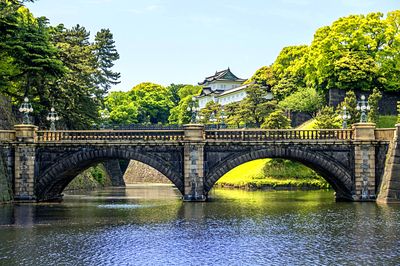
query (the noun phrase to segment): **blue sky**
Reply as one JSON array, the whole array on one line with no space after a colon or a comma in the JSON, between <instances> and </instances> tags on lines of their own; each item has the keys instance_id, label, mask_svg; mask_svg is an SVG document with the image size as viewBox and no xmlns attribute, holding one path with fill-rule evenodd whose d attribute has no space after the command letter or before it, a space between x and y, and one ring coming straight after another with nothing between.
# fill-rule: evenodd
<instances>
[{"instance_id":1,"label":"blue sky","mask_svg":"<svg viewBox=\"0 0 400 266\"><path fill-rule=\"evenodd\" d=\"M164 85L175 83L195 84L216 71L230 67L233 73L242 78L249 78L259 67L271 64L283 47L291 45L310 44L315 30L322 26L329 25L338 18L352 14L364 14L377 11L385 13L400 8L400 0L337 0L333 1L321 0L204 0L200 1L180 0L54 0L38 0L28 6L35 16L46 16L52 25L62 23L69 27L79 24L86 27L93 34L103 28L109 28L114 35L116 46L121 58L116 63L114 70L121 72L121 84L114 86L112 90L128 90L138 83L148 81Z\"/></svg>"}]
</instances>

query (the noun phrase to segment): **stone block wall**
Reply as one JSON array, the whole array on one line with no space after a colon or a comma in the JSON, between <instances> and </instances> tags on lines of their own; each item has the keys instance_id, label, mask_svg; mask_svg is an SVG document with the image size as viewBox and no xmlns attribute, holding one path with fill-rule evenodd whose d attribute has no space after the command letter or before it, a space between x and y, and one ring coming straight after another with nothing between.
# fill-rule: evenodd
<instances>
[{"instance_id":1,"label":"stone block wall","mask_svg":"<svg viewBox=\"0 0 400 266\"><path fill-rule=\"evenodd\" d=\"M400 125L396 125L397 129L396 130L395 137L392 143L390 144L388 154L386 160L385 169L378 196L377 201L382 203L399 202L400 200Z\"/></svg>"},{"instance_id":2,"label":"stone block wall","mask_svg":"<svg viewBox=\"0 0 400 266\"><path fill-rule=\"evenodd\" d=\"M165 183L170 184L172 183L168 178L158 171L150 166L149 166L138 161L132 160L131 159L123 177L125 184L136 183Z\"/></svg>"},{"instance_id":3,"label":"stone block wall","mask_svg":"<svg viewBox=\"0 0 400 266\"><path fill-rule=\"evenodd\" d=\"M397 115L397 101L400 101L400 93L392 92L382 92L382 98L379 104L379 113L383 115ZM343 100L345 98L346 90L334 89L330 89L327 95L327 103L331 106L337 107ZM364 94L367 99L371 92L367 91L355 91L358 100Z\"/></svg>"},{"instance_id":4,"label":"stone block wall","mask_svg":"<svg viewBox=\"0 0 400 266\"><path fill-rule=\"evenodd\" d=\"M9 164L11 155L10 152L11 150L7 148L0 147L0 203L3 202L7 202L12 200L12 183L11 172L10 172L12 167Z\"/></svg>"},{"instance_id":5,"label":"stone block wall","mask_svg":"<svg viewBox=\"0 0 400 266\"><path fill-rule=\"evenodd\" d=\"M296 112L292 111L294 112L290 112L289 117L291 121L291 126L294 128L298 126L311 119L312 117L312 116L306 113L302 112Z\"/></svg>"}]
</instances>

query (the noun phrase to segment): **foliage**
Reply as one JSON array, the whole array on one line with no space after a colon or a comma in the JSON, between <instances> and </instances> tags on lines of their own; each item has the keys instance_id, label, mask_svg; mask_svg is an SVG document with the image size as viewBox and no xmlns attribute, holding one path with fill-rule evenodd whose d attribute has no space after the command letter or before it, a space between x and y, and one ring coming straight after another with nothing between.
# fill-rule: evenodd
<instances>
[{"instance_id":1,"label":"foliage","mask_svg":"<svg viewBox=\"0 0 400 266\"><path fill-rule=\"evenodd\" d=\"M189 105L193 102L193 96L197 96L201 91L202 88L200 86L186 85L172 85L168 88L175 88L179 86L179 88L176 92L176 97L177 95L178 100L177 104L170 110L169 123L176 124L182 124L189 123L191 119L191 113L188 109Z\"/></svg>"},{"instance_id":2,"label":"foliage","mask_svg":"<svg viewBox=\"0 0 400 266\"><path fill-rule=\"evenodd\" d=\"M25 1L2 0L0 4L0 68L0 93L11 97L14 104L19 104L25 96L29 97L33 105L36 124L42 127L48 125L45 118L50 108L55 107L62 119L63 127L72 128L86 128L98 119L98 109L110 84L116 83L120 75L110 70L114 61L118 59L118 55L113 44L112 35L109 30L102 30L96 35L94 44L89 41L90 34L85 28L78 25L68 30L61 24L55 27L48 26L48 20L44 17L35 18L23 4Z\"/></svg>"},{"instance_id":3,"label":"foliage","mask_svg":"<svg viewBox=\"0 0 400 266\"><path fill-rule=\"evenodd\" d=\"M324 99L314 88L304 88L306 89L301 89L294 93L290 95L280 102L279 101L279 106L286 109L293 111L298 111L307 113L313 116L315 116L316 111L323 105Z\"/></svg>"},{"instance_id":4,"label":"foliage","mask_svg":"<svg viewBox=\"0 0 400 266\"><path fill-rule=\"evenodd\" d=\"M377 123L379 115L379 101L381 100L382 96L381 92L376 88L374 88L372 93L369 95L368 100L368 104L370 107L370 109L368 113L368 121L373 123Z\"/></svg>"},{"instance_id":5,"label":"foliage","mask_svg":"<svg viewBox=\"0 0 400 266\"><path fill-rule=\"evenodd\" d=\"M261 159L257 160L251 161L238 166L227 173L217 181L217 185L223 186L234 187L259 188L272 187L270 188L283 187L296 187L329 188L329 184L309 168L297 163L284 160L282 161L288 162L284 167L284 172L286 176L282 176L282 167L274 168L269 166L270 163L274 164L275 158L274 160L268 159Z\"/></svg>"},{"instance_id":6,"label":"foliage","mask_svg":"<svg viewBox=\"0 0 400 266\"><path fill-rule=\"evenodd\" d=\"M178 93L182 88L186 86L185 84L170 84L167 88L167 89L170 93L171 97L171 101L173 102L174 106L178 105L178 104L181 99L181 98Z\"/></svg>"},{"instance_id":7,"label":"foliage","mask_svg":"<svg viewBox=\"0 0 400 266\"><path fill-rule=\"evenodd\" d=\"M283 111L279 109L273 111L265 120L261 127L261 128L272 129L286 129L290 128L290 119L288 119Z\"/></svg>"},{"instance_id":8,"label":"foliage","mask_svg":"<svg viewBox=\"0 0 400 266\"><path fill-rule=\"evenodd\" d=\"M261 86L268 87L273 83L273 78L272 71L271 67L267 66L264 66L262 67L256 71L254 75L243 84L249 84L253 83L257 84Z\"/></svg>"},{"instance_id":9,"label":"foliage","mask_svg":"<svg viewBox=\"0 0 400 266\"><path fill-rule=\"evenodd\" d=\"M151 124L155 124L159 123L164 124L168 122L169 112L173 105L171 98L170 92L164 87L160 85L152 83L146 82L145 83L141 83L133 87L129 93L134 103L138 108L138 122L144 124L148 123Z\"/></svg>"},{"instance_id":10,"label":"foliage","mask_svg":"<svg viewBox=\"0 0 400 266\"><path fill-rule=\"evenodd\" d=\"M200 110L199 115L200 119L200 123L207 124L221 123L221 115L222 107L220 104L213 101L211 101L207 103L205 107ZM214 119L216 120L214 121L210 121Z\"/></svg>"},{"instance_id":11,"label":"foliage","mask_svg":"<svg viewBox=\"0 0 400 266\"><path fill-rule=\"evenodd\" d=\"M400 19L400 11L395 11L388 14L387 18L383 19L383 13L372 13L365 15L352 15L338 19L329 26L322 27L315 32L314 39L309 50L305 80L311 85L325 91L329 89L336 88L348 90L369 90L374 87L388 91L399 90L399 76L394 77L399 72L398 63L400 42L398 40L400 31L398 26Z\"/></svg>"},{"instance_id":12,"label":"foliage","mask_svg":"<svg viewBox=\"0 0 400 266\"><path fill-rule=\"evenodd\" d=\"M400 123L400 101L398 101L397 104L397 123Z\"/></svg>"},{"instance_id":13,"label":"foliage","mask_svg":"<svg viewBox=\"0 0 400 266\"><path fill-rule=\"evenodd\" d=\"M379 128L394 128L396 123L398 123L398 116L394 116L386 115L384 116L379 116L377 121L376 123L376 127Z\"/></svg>"},{"instance_id":14,"label":"foliage","mask_svg":"<svg viewBox=\"0 0 400 266\"><path fill-rule=\"evenodd\" d=\"M315 128L318 129L329 129L340 128L341 126L340 119L334 110L333 107L329 106L325 106L320 110L315 118Z\"/></svg>"},{"instance_id":15,"label":"foliage","mask_svg":"<svg viewBox=\"0 0 400 266\"><path fill-rule=\"evenodd\" d=\"M104 169L103 169L98 165L90 168L90 173L93 178L100 184L104 186L106 182L106 174Z\"/></svg>"},{"instance_id":16,"label":"foliage","mask_svg":"<svg viewBox=\"0 0 400 266\"><path fill-rule=\"evenodd\" d=\"M316 172L300 163L289 160L283 159L271 159L264 164L263 171L264 175L269 177L273 177L279 179L288 178L288 177L292 178L301 179L301 178L305 179L309 178L312 179L323 179Z\"/></svg>"},{"instance_id":17,"label":"foliage","mask_svg":"<svg viewBox=\"0 0 400 266\"><path fill-rule=\"evenodd\" d=\"M109 120L111 124L118 125L127 125L139 122L138 121L138 107L127 92L111 92L105 99L105 103L106 109L110 115Z\"/></svg>"},{"instance_id":18,"label":"foliage","mask_svg":"<svg viewBox=\"0 0 400 266\"><path fill-rule=\"evenodd\" d=\"M119 59L119 55L115 47L115 42L113 39L113 35L109 29L102 29L96 33L95 37L94 50L94 54L96 58L97 64L97 72L96 74L97 82L102 89L103 89L104 93L108 92L111 87L111 85L115 85L119 83L120 73L115 72L111 71L115 61Z\"/></svg>"},{"instance_id":19,"label":"foliage","mask_svg":"<svg viewBox=\"0 0 400 266\"><path fill-rule=\"evenodd\" d=\"M303 130L310 129L314 129L315 127L315 118L311 119L305 122L297 127L295 128L298 129L305 129Z\"/></svg>"},{"instance_id":20,"label":"foliage","mask_svg":"<svg viewBox=\"0 0 400 266\"><path fill-rule=\"evenodd\" d=\"M346 107L346 112L351 116L349 120L348 118L348 124L353 124L358 122L360 117L360 113L359 112L356 108L357 108L357 100L356 95L353 90L348 90L350 91L347 91L344 99L342 103L338 106L337 111L342 113L343 107Z\"/></svg>"},{"instance_id":21,"label":"foliage","mask_svg":"<svg viewBox=\"0 0 400 266\"><path fill-rule=\"evenodd\" d=\"M62 79L57 80L57 82L54 86L54 95L49 95L49 99L54 102L56 110L61 114L62 120L66 127L71 129L78 128L87 128L87 126L93 124L98 118L98 109L101 104L104 91L98 88L94 77L97 72L96 65L96 60L93 51L93 47L89 40L90 34L84 27L77 25L69 29L66 28L61 24L51 29L51 34L54 42L59 52L59 57L67 71Z\"/></svg>"},{"instance_id":22,"label":"foliage","mask_svg":"<svg viewBox=\"0 0 400 266\"><path fill-rule=\"evenodd\" d=\"M256 127L260 127L263 124L265 119L269 114L275 110L276 106L276 101L267 99L268 93L267 89L256 84L252 84L246 88L246 96L241 102L239 106L239 110L238 111L244 123L248 125L253 125L253 123Z\"/></svg>"},{"instance_id":23,"label":"foliage","mask_svg":"<svg viewBox=\"0 0 400 266\"><path fill-rule=\"evenodd\" d=\"M272 91L275 97L280 100L286 97L300 89L306 87L306 84L304 83L306 55L308 51L308 46L304 45L298 46L292 46L284 47L276 59L272 66L272 71L274 79L275 80L272 84Z\"/></svg>"},{"instance_id":24,"label":"foliage","mask_svg":"<svg viewBox=\"0 0 400 266\"><path fill-rule=\"evenodd\" d=\"M68 185L64 190L92 190L97 188L111 185L111 181L102 163L94 166L90 167L75 177Z\"/></svg>"},{"instance_id":25,"label":"foliage","mask_svg":"<svg viewBox=\"0 0 400 266\"><path fill-rule=\"evenodd\" d=\"M244 123L239 111L240 107L240 102L233 102L224 106L224 110L226 117L226 121L225 119L226 124L231 125L233 125L237 127L241 126L241 124L245 124Z\"/></svg>"}]
</instances>

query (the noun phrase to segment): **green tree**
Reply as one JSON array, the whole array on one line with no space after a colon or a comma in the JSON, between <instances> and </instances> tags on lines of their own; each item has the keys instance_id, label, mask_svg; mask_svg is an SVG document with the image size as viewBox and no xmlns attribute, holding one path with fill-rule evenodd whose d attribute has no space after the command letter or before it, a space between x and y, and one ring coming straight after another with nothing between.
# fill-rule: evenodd
<instances>
[{"instance_id":1,"label":"green tree","mask_svg":"<svg viewBox=\"0 0 400 266\"><path fill-rule=\"evenodd\" d=\"M317 110L321 108L324 102L323 96L318 93L314 88L304 88L306 89L301 89L294 93L293 93L280 102L279 101L279 106L284 109L295 111L304 112L310 114L311 116L315 116Z\"/></svg>"},{"instance_id":2,"label":"green tree","mask_svg":"<svg viewBox=\"0 0 400 266\"><path fill-rule=\"evenodd\" d=\"M376 88L374 88L372 93L369 95L368 100L368 104L370 107L370 109L368 113L368 122L376 123L378 122L379 114L379 101L381 100L382 96L381 92Z\"/></svg>"},{"instance_id":3,"label":"green tree","mask_svg":"<svg viewBox=\"0 0 400 266\"><path fill-rule=\"evenodd\" d=\"M95 37L94 50L94 54L96 58L97 64L96 83L102 88L104 93L108 92L111 87L111 85L115 85L119 83L120 73L111 71L115 61L119 59L119 55L115 47L115 42L113 39L113 35L109 29L102 29L96 33Z\"/></svg>"},{"instance_id":4,"label":"green tree","mask_svg":"<svg viewBox=\"0 0 400 266\"><path fill-rule=\"evenodd\" d=\"M340 119L338 115L336 113L333 107L329 106L325 106L318 112L316 118L315 116L315 121L314 128L319 129L329 129L340 128L341 126Z\"/></svg>"},{"instance_id":5,"label":"green tree","mask_svg":"<svg viewBox=\"0 0 400 266\"><path fill-rule=\"evenodd\" d=\"M338 105L337 110L338 115L341 116L343 113L343 107L346 107L346 113L351 116L350 117L347 121L348 124L353 124L358 122L360 118L360 113L357 109L357 100L355 92L351 90L350 90L348 91L347 91L344 99L343 102Z\"/></svg>"},{"instance_id":6,"label":"green tree","mask_svg":"<svg viewBox=\"0 0 400 266\"><path fill-rule=\"evenodd\" d=\"M179 102L171 109L169 118L168 119L170 123L175 124L185 124L190 122L192 114L188 109L190 103L193 102L192 104L197 104L193 101L193 97L198 95L201 91L202 87L200 86L186 85L179 85L180 87L176 94L178 96Z\"/></svg>"},{"instance_id":7,"label":"green tree","mask_svg":"<svg viewBox=\"0 0 400 266\"><path fill-rule=\"evenodd\" d=\"M158 123L165 124L168 122L168 118L170 114L170 110L173 106L171 99L170 91L166 88L160 85L152 83L146 82L145 83L141 83L132 88L132 90L128 93L131 95L132 99L138 107L138 123L145 123L156 124Z\"/></svg>"},{"instance_id":8,"label":"green tree","mask_svg":"<svg viewBox=\"0 0 400 266\"><path fill-rule=\"evenodd\" d=\"M280 100L286 97L292 93L302 88L307 87L304 81L305 73L305 67L307 59L308 46L304 45L298 46L290 46L283 48L273 64L272 67L273 76L275 81L271 89L276 99Z\"/></svg>"},{"instance_id":9,"label":"green tree","mask_svg":"<svg viewBox=\"0 0 400 266\"><path fill-rule=\"evenodd\" d=\"M378 77L378 81L382 88L387 91L399 91L400 87L400 9L395 11L389 12L385 21L387 27L385 31L386 43L380 47L380 49L377 54L377 65L380 66L379 71Z\"/></svg>"},{"instance_id":10,"label":"green tree","mask_svg":"<svg viewBox=\"0 0 400 266\"><path fill-rule=\"evenodd\" d=\"M119 92L111 92L105 99L105 108L110 114L109 121L110 119L111 124L116 125L126 125L133 124L138 122L138 107L132 99L131 95L127 92L123 92L117 91Z\"/></svg>"},{"instance_id":11,"label":"green tree","mask_svg":"<svg viewBox=\"0 0 400 266\"><path fill-rule=\"evenodd\" d=\"M229 124L227 125L232 125L238 127L240 127L243 123L244 125L244 120L240 112L240 102L233 102L224 106L224 110L226 117L225 123Z\"/></svg>"},{"instance_id":12,"label":"green tree","mask_svg":"<svg viewBox=\"0 0 400 266\"><path fill-rule=\"evenodd\" d=\"M265 119L265 120L261 127L261 128L272 129L287 129L291 127L290 124L290 119L288 119L283 111L279 109L278 109L274 111Z\"/></svg>"},{"instance_id":13,"label":"green tree","mask_svg":"<svg viewBox=\"0 0 400 266\"><path fill-rule=\"evenodd\" d=\"M77 25L68 30L61 24L56 27L52 28L52 33L53 41L58 49L60 58L67 70L66 74L54 84L54 94L49 97L54 99L58 109L63 117L63 121L67 128L86 128L96 122L99 117L98 111L102 104L104 91L98 87L96 82L97 64L92 45L89 40L90 34L84 27Z\"/></svg>"},{"instance_id":14,"label":"green tree","mask_svg":"<svg viewBox=\"0 0 400 266\"><path fill-rule=\"evenodd\" d=\"M330 26L323 27L317 30L314 36L314 39L309 50L306 72L306 79L308 83L317 88L324 90L335 88L348 90L352 89L357 90L369 90L374 87L390 90L396 89L392 85L398 83L393 79L394 77L389 74L390 83L385 75L389 73L390 69L395 70L396 64L391 55L395 54L396 45L394 41L399 36L396 21L396 14L389 13L388 18L385 20L382 13L372 13L365 15L352 15L338 19Z\"/></svg>"},{"instance_id":15,"label":"green tree","mask_svg":"<svg viewBox=\"0 0 400 266\"><path fill-rule=\"evenodd\" d=\"M167 88L167 89L170 93L171 97L171 100L174 106L178 105L181 99L178 93L179 93L180 89L181 89L187 85L184 84L170 84Z\"/></svg>"},{"instance_id":16,"label":"green tree","mask_svg":"<svg viewBox=\"0 0 400 266\"><path fill-rule=\"evenodd\" d=\"M10 96L14 102L21 102L24 96L29 96L34 106L36 121L39 127L50 105L49 96L52 92L52 86L56 80L64 74L65 70L62 63L58 58L58 52L55 46L51 42L48 27L48 21L45 17L35 18L29 11L29 10L16 1L6 1L1 3L2 7L7 6L4 16L0 17L0 53L1 57L0 70L0 74L2 77L0 84L0 93Z\"/></svg>"},{"instance_id":17,"label":"green tree","mask_svg":"<svg viewBox=\"0 0 400 266\"><path fill-rule=\"evenodd\" d=\"M213 101L211 101L207 103L205 107L201 109L199 113L200 121L201 123L206 124L211 124L220 123L221 121L221 115L222 107L220 104Z\"/></svg>"},{"instance_id":18,"label":"green tree","mask_svg":"<svg viewBox=\"0 0 400 266\"><path fill-rule=\"evenodd\" d=\"M244 84L249 84L254 83L260 85L260 86L269 87L273 84L274 81L271 67L269 66L263 66L255 72L251 78L247 80Z\"/></svg>"},{"instance_id":19,"label":"green tree","mask_svg":"<svg viewBox=\"0 0 400 266\"><path fill-rule=\"evenodd\" d=\"M254 125L259 128L264 122L265 118L273 111L275 110L276 105L276 101L268 99L268 90L264 87L262 87L257 84L253 84L246 88L246 96L241 102L239 106L239 111L240 115L243 119L243 122L247 125Z\"/></svg>"}]
</instances>

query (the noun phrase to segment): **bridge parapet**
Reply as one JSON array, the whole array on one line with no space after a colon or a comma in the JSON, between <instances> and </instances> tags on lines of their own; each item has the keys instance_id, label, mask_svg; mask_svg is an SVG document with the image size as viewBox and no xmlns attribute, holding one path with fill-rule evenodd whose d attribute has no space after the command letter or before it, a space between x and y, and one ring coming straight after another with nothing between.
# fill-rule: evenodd
<instances>
[{"instance_id":1,"label":"bridge parapet","mask_svg":"<svg viewBox=\"0 0 400 266\"><path fill-rule=\"evenodd\" d=\"M276 130L270 129L242 129L238 130L226 129L220 129L218 130L205 130L205 138L208 140L219 140L242 141L265 141L288 140L353 140L353 129L323 129L309 130L287 129Z\"/></svg>"},{"instance_id":2,"label":"bridge parapet","mask_svg":"<svg viewBox=\"0 0 400 266\"><path fill-rule=\"evenodd\" d=\"M375 140L384 141L392 141L394 138L396 129L394 128L378 128L380 129L375 129Z\"/></svg>"},{"instance_id":3,"label":"bridge parapet","mask_svg":"<svg viewBox=\"0 0 400 266\"><path fill-rule=\"evenodd\" d=\"M67 131L37 131L37 142L87 142L110 141L175 141L184 139L184 130L113 130L71 130Z\"/></svg>"},{"instance_id":4,"label":"bridge parapet","mask_svg":"<svg viewBox=\"0 0 400 266\"><path fill-rule=\"evenodd\" d=\"M16 139L16 135L14 130L0 130L0 142L14 142Z\"/></svg>"}]
</instances>

